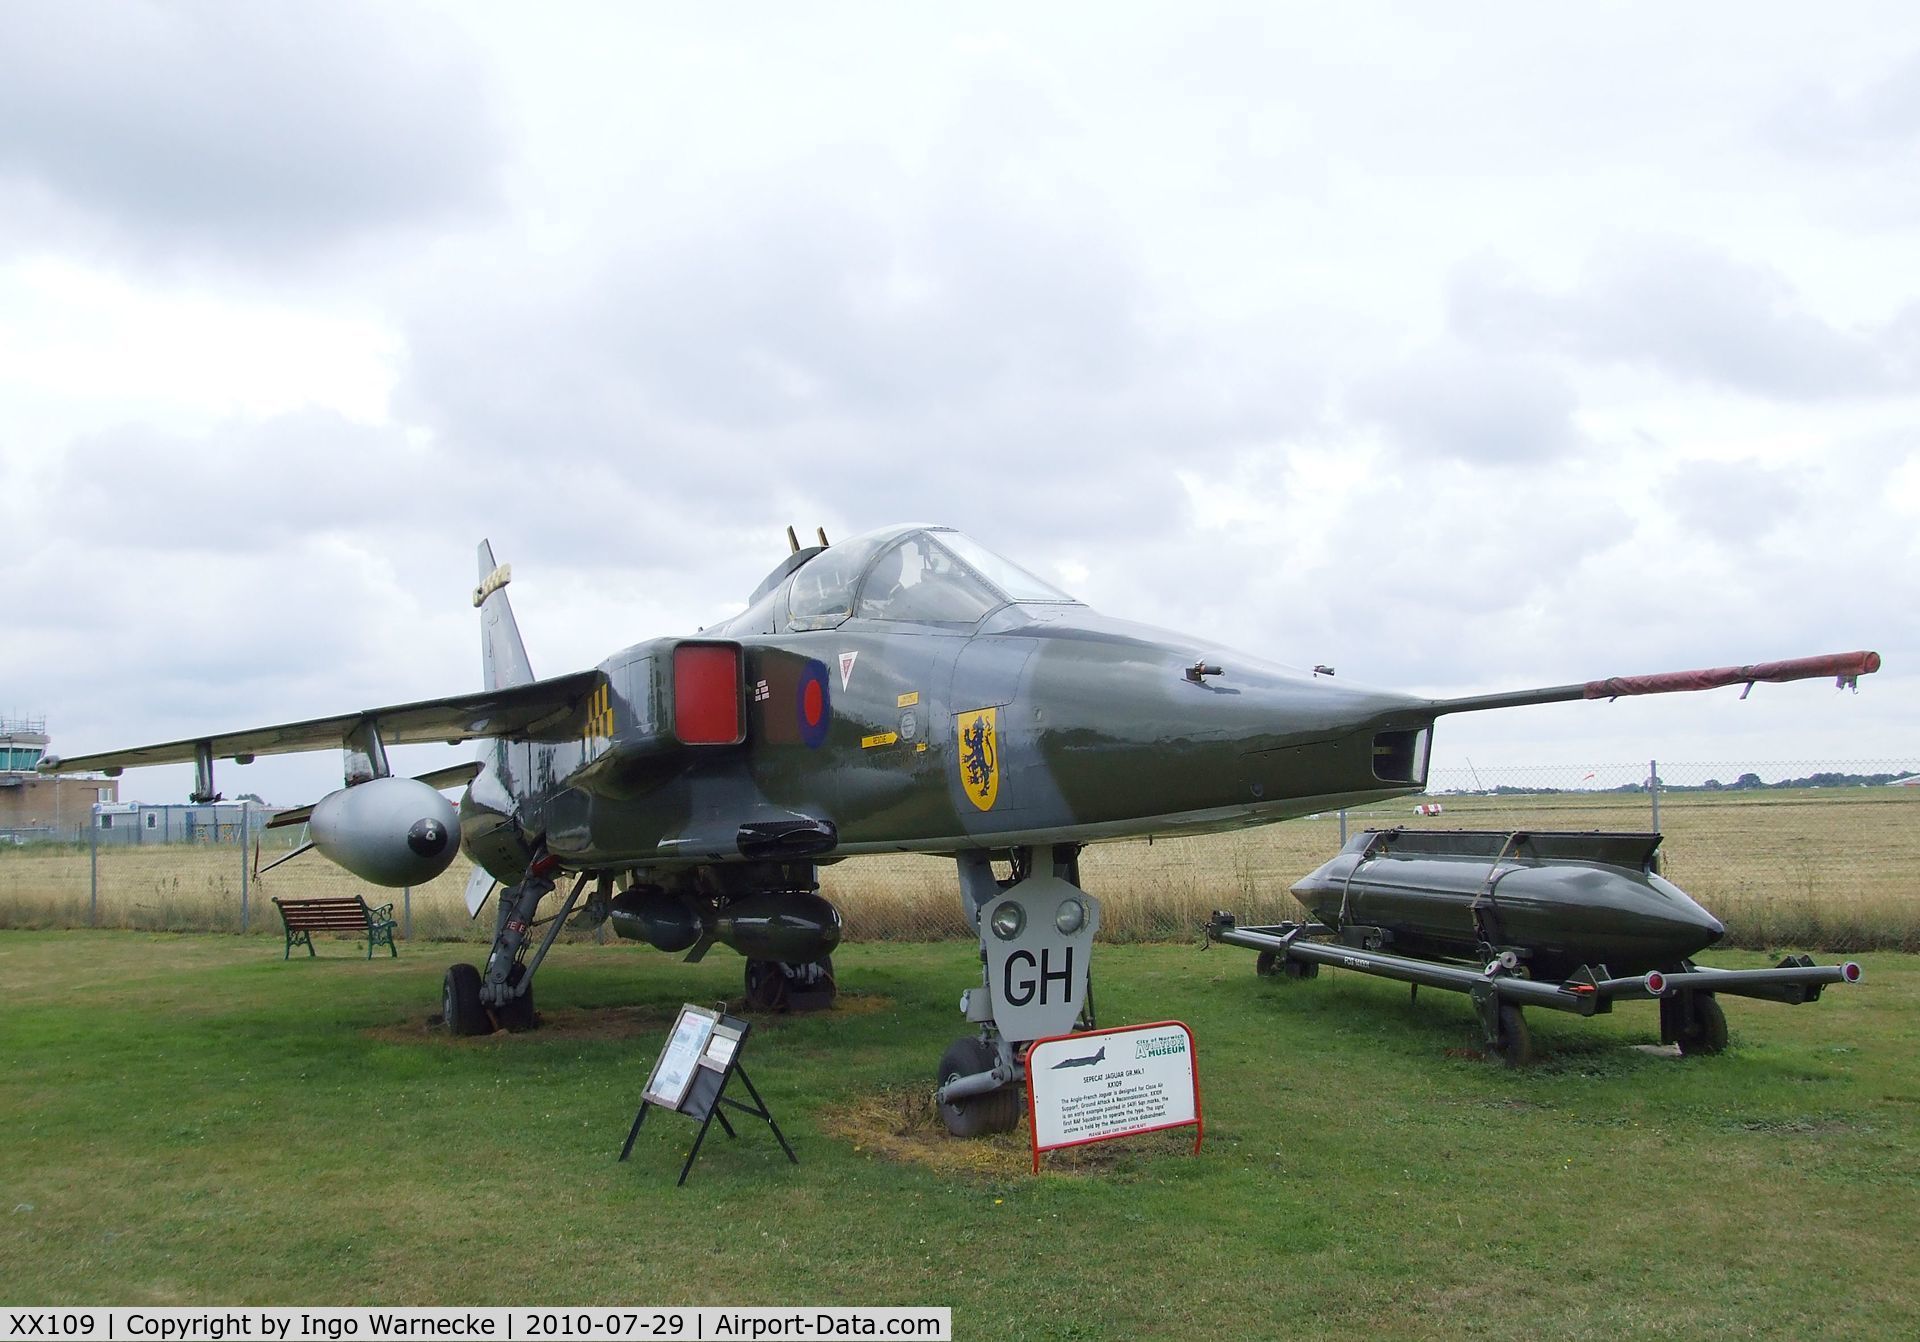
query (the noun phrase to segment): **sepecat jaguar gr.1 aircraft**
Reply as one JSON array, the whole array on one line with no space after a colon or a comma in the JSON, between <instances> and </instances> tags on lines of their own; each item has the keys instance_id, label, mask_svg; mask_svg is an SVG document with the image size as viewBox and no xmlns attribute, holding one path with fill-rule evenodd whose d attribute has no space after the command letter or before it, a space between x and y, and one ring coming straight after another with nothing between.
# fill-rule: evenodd
<instances>
[{"instance_id":1,"label":"sepecat jaguar gr.1 aircraft","mask_svg":"<svg viewBox=\"0 0 1920 1342\"><path fill-rule=\"evenodd\" d=\"M533 1026L533 976L568 917L698 960L717 941L745 955L748 1003L760 1009L830 1003L841 916L819 893L819 865L870 853L927 853L954 859L963 910L980 941L983 980L960 997L971 1032L947 1049L936 1072L940 1112L957 1136L1011 1129L1021 1113L1018 1076L1025 1043L1090 1022L1087 974L1101 904L1080 887L1078 854L1091 841L1246 827L1423 790L1433 724L1447 713L1828 676L1849 684L1880 666L1870 651L1440 700L1363 688L1227 652L1188 637L1104 617L955 529L908 524L802 549L789 528L790 554L758 585L744 612L695 636L660 638L621 649L592 669L536 680L504 592L511 574L482 542L473 600L481 615L484 688L476 693L45 763L44 768L106 770L194 760L197 801L214 798L214 761L342 747L346 786L274 823L310 822L311 846L367 881L393 887L424 883L447 869L462 845L477 865L467 900L475 915L499 881L492 946L483 967L456 963L443 980L444 1023L456 1035ZM415 778L393 776L386 751L397 744L484 740L477 762ZM572 885L537 937L539 907L566 875ZM465 786L457 810L438 789Z\"/></svg>"}]
</instances>

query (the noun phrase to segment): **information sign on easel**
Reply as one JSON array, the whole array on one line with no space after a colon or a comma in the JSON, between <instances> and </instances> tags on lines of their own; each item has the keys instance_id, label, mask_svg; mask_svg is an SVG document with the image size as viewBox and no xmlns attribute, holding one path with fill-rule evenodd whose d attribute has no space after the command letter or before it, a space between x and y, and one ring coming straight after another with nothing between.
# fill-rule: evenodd
<instances>
[{"instance_id":1,"label":"information sign on easel","mask_svg":"<svg viewBox=\"0 0 1920 1342\"><path fill-rule=\"evenodd\" d=\"M717 1119L729 1138L738 1136L723 1111L723 1105L766 1121L791 1163L798 1164L795 1154L741 1064L741 1054L751 1023L714 1010L686 1003L681 1010L648 1079L639 1108L618 1159L627 1160L649 1108L663 1108L700 1120L700 1128L676 1182L683 1186L712 1122ZM753 1100L751 1106L724 1094L736 1074Z\"/></svg>"}]
</instances>

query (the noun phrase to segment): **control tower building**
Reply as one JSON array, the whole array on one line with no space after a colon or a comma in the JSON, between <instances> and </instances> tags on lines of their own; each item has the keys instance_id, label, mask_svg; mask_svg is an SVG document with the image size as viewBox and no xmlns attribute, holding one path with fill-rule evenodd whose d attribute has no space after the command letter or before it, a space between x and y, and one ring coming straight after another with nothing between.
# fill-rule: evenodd
<instances>
[{"instance_id":1,"label":"control tower building","mask_svg":"<svg viewBox=\"0 0 1920 1342\"><path fill-rule=\"evenodd\" d=\"M0 841L70 838L88 829L95 804L117 802L117 780L42 775L35 771L50 742L44 717L0 717Z\"/></svg>"}]
</instances>

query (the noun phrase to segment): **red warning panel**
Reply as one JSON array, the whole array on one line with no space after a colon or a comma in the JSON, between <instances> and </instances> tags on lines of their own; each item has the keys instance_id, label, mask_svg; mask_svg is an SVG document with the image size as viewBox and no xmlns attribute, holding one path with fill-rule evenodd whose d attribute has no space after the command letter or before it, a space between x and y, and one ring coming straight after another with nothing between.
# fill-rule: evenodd
<instances>
[{"instance_id":1,"label":"red warning panel","mask_svg":"<svg viewBox=\"0 0 1920 1342\"><path fill-rule=\"evenodd\" d=\"M673 652L674 734L682 744L736 744L744 739L741 709L741 652L737 643L681 643Z\"/></svg>"}]
</instances>

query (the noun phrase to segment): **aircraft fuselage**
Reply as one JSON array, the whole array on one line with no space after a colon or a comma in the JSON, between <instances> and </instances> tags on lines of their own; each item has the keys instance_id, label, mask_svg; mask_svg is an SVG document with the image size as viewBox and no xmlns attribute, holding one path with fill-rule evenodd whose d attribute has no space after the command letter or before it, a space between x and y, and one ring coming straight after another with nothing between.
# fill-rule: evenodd
<instances>
[{"instance_id":1,"label":"aircraft fuselage","mask_svg":"<svg viewBox=\"0 0 1920 1342\"><path fill-rule=\"evenodd\" d=\"M517 879L536 836L569 868L680 866L743 860L743 829L790 827L806 849L806 823L831 825L833 842L799 854L818 860L871 852L937 852L1234 828L1416 791L1423 787L1433 710L1424 699L1345 686L1210 647L1203 641L1102 617L1081 606L1009 604L970 630L853 618L830 630L744 632L732 624L691 638L636 644L599 664L605 690L588 735L573 743L494 741L460 811L468 851L502 881ZM683 643L738 643L742 741L665 753L634 748L662 731L672 650ZM1197 661L1219 667L1218 674L1190 674Z\"/></svg>"}]
</instances>

